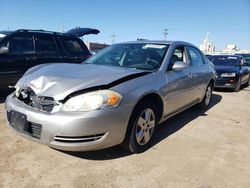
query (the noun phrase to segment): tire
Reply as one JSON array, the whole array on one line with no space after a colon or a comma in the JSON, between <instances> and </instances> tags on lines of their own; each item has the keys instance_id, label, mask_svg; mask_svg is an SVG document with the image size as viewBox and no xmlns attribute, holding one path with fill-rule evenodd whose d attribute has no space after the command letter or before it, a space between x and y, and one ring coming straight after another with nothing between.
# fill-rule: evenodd
<instances>
[{"instance_id":1,"label":"tire","mask_svg":"<svg viewBox=\"0 0 250 188\"><path fill-rule=\"evenodd\" d=\"M249 78L247 84L246 82L246 87L250 86L250 75L249 73Z\"/></svg>"},{"instance_id":2,"label":"tire","mask_svg":"<svg viewBox=\"0 0 250 188\"><path fill-rule=\"evenodd\" d=\"M156 126L158 122L157 114L157 109L156 105L148 101L144 102L142 102L137 105L134 110L130 118L127 130L126 136L123 142L122 146L130 152L135 153L140 153L148 149L148 145L149 146L154 134L155 126Z\"/></svg>"},{"instance_id":3,"label":"tire","mask_svg":"<svg viewBox=\"0 0 250 188\"><path fill-rule=\"evenodd\" d=\"M235 92L239 92L241 87L241 78L240 78L237 83L235 88L234 89Z\"/></svg>"},{"instance_id":4,"label":"tire","mask_svg":"<svg viewBox=\"0 0 250 188\"><path fill-rule=\"evenodd\" d=\"M208 86L207 86L205 94L202 101L199 103L199 107L203 109L207 109L209 106L211 102L213 87L211 83L210 82Z\"/></svg>"}]
</instances>

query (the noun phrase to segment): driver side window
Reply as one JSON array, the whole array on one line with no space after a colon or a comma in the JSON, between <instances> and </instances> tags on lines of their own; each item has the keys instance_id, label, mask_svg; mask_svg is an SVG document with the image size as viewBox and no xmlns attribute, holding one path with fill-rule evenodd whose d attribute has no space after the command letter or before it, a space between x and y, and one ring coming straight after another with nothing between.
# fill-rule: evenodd
<instances>
[{"instance_id":1,"label":"driver side window","mask_svg":"<svg viewBox=\"0 0 250 188\"><path fill-rule=\"evenodd\" d=\"M180 46L178 47L174 50L174 51L173 55L172 55L168 69L168 70L172 70L172 68L175 62L178 61L184 61L182 62L187 63L186 59L187 59L185 54L185 50L184 46Z\"/></svg>"}]
</instances>

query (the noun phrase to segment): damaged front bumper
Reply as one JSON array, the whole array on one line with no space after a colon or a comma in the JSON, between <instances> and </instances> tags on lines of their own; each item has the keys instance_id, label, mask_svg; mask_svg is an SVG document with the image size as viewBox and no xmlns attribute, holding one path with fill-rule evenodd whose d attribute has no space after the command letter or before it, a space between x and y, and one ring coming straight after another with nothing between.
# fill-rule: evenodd
<instances>
[{"instance_id":1,"label":"damaged front bumper","mask_svg":"<svg viewBox=\"0 0 250 188\"><path fill-rule=\"evenodd\" d=\"M24 137L60 150L75 151L83 151L98 150L120 144L124 139L131 111L131 106L127 106L116 108L86 112L64 112L60 111L52 113L53 112L45 112L37 110L21 101L20 101L12 94L7 97L5 104L8 122L9 126L11 127ZM23 123L21 119L25 119Z\"/></svg>"}]
</instances>

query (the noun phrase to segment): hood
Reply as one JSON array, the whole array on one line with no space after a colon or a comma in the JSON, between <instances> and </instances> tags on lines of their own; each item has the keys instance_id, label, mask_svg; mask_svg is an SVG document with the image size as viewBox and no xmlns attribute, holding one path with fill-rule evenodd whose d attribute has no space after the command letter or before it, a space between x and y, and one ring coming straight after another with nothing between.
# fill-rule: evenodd
<instances>
[{"instance_id":1,"label":"hood","mask_svg":"<svg viewBox=\"0 0 250 188\"><path fill-rule=\"evenodd\" d=\"M118 80L127 81L123 78L130 76L131 79L136 77L132 75L142 75L146 71L127 68L86 64L70 64L65 63L61 64L52 64L40 66L31 69L17 82L16 87L19 88L25 88L29 87L39 96L43 96L52 97L56 100L62 100L70 94L81 90L99 86L107 85L113 83L119 84Z\"/></svg>"},{"instance_id":2,"label":"hood","mask_svg":"<svg viewBox=\"0 0 250 188\"><path fill-rule=\"evenodd\" d=\"M72 29L66 32L68 34L69 34L73 35L77 37L81 37L85 35L92 34L98 34L100 31L96 29L88 28L74 28L76 29Z\"/></svg>"},{"instance_id":3,"label":"hood","mask_svg":"<svg viewBox=\"0 0 250 188\"><path fill-rule=\"evenodd\" d=\"M239 66L227 66L217 65L219 66L215 66L216 72L220 73L225 72L230 72L228 73L232 72L236 72L240 70Z\"/></svg>"}]
</instances>

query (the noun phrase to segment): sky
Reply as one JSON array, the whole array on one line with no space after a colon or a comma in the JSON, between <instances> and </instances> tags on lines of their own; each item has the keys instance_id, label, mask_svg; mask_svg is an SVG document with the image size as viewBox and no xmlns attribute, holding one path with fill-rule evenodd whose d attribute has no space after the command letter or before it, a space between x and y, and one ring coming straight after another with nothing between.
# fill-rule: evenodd
<instances>
[{"instance_id":1,"label":"sky","mask_svg":"<svg viewBox=\"0 0 250 188\"><path fill-rule=\"evenodd\" d=\"M88 35L83 38L87 41L112 44L112 34L116 34L114 38L115 42L132 41L140 38L154 40L164 40L163 33L164 29L168 29L167 40L181 40L189 42L197 46L200 46L208 31L210 40L215 44L217 50L223 49L228 44L236 44L238 48L250 50L250 0L143 0L72 0L68 1L60 0L0 0L0 30L32 29L40 29L63 32L76 27L87 27L99 29L100 33L97 35Z\"/></svg>"}]
</instances>

